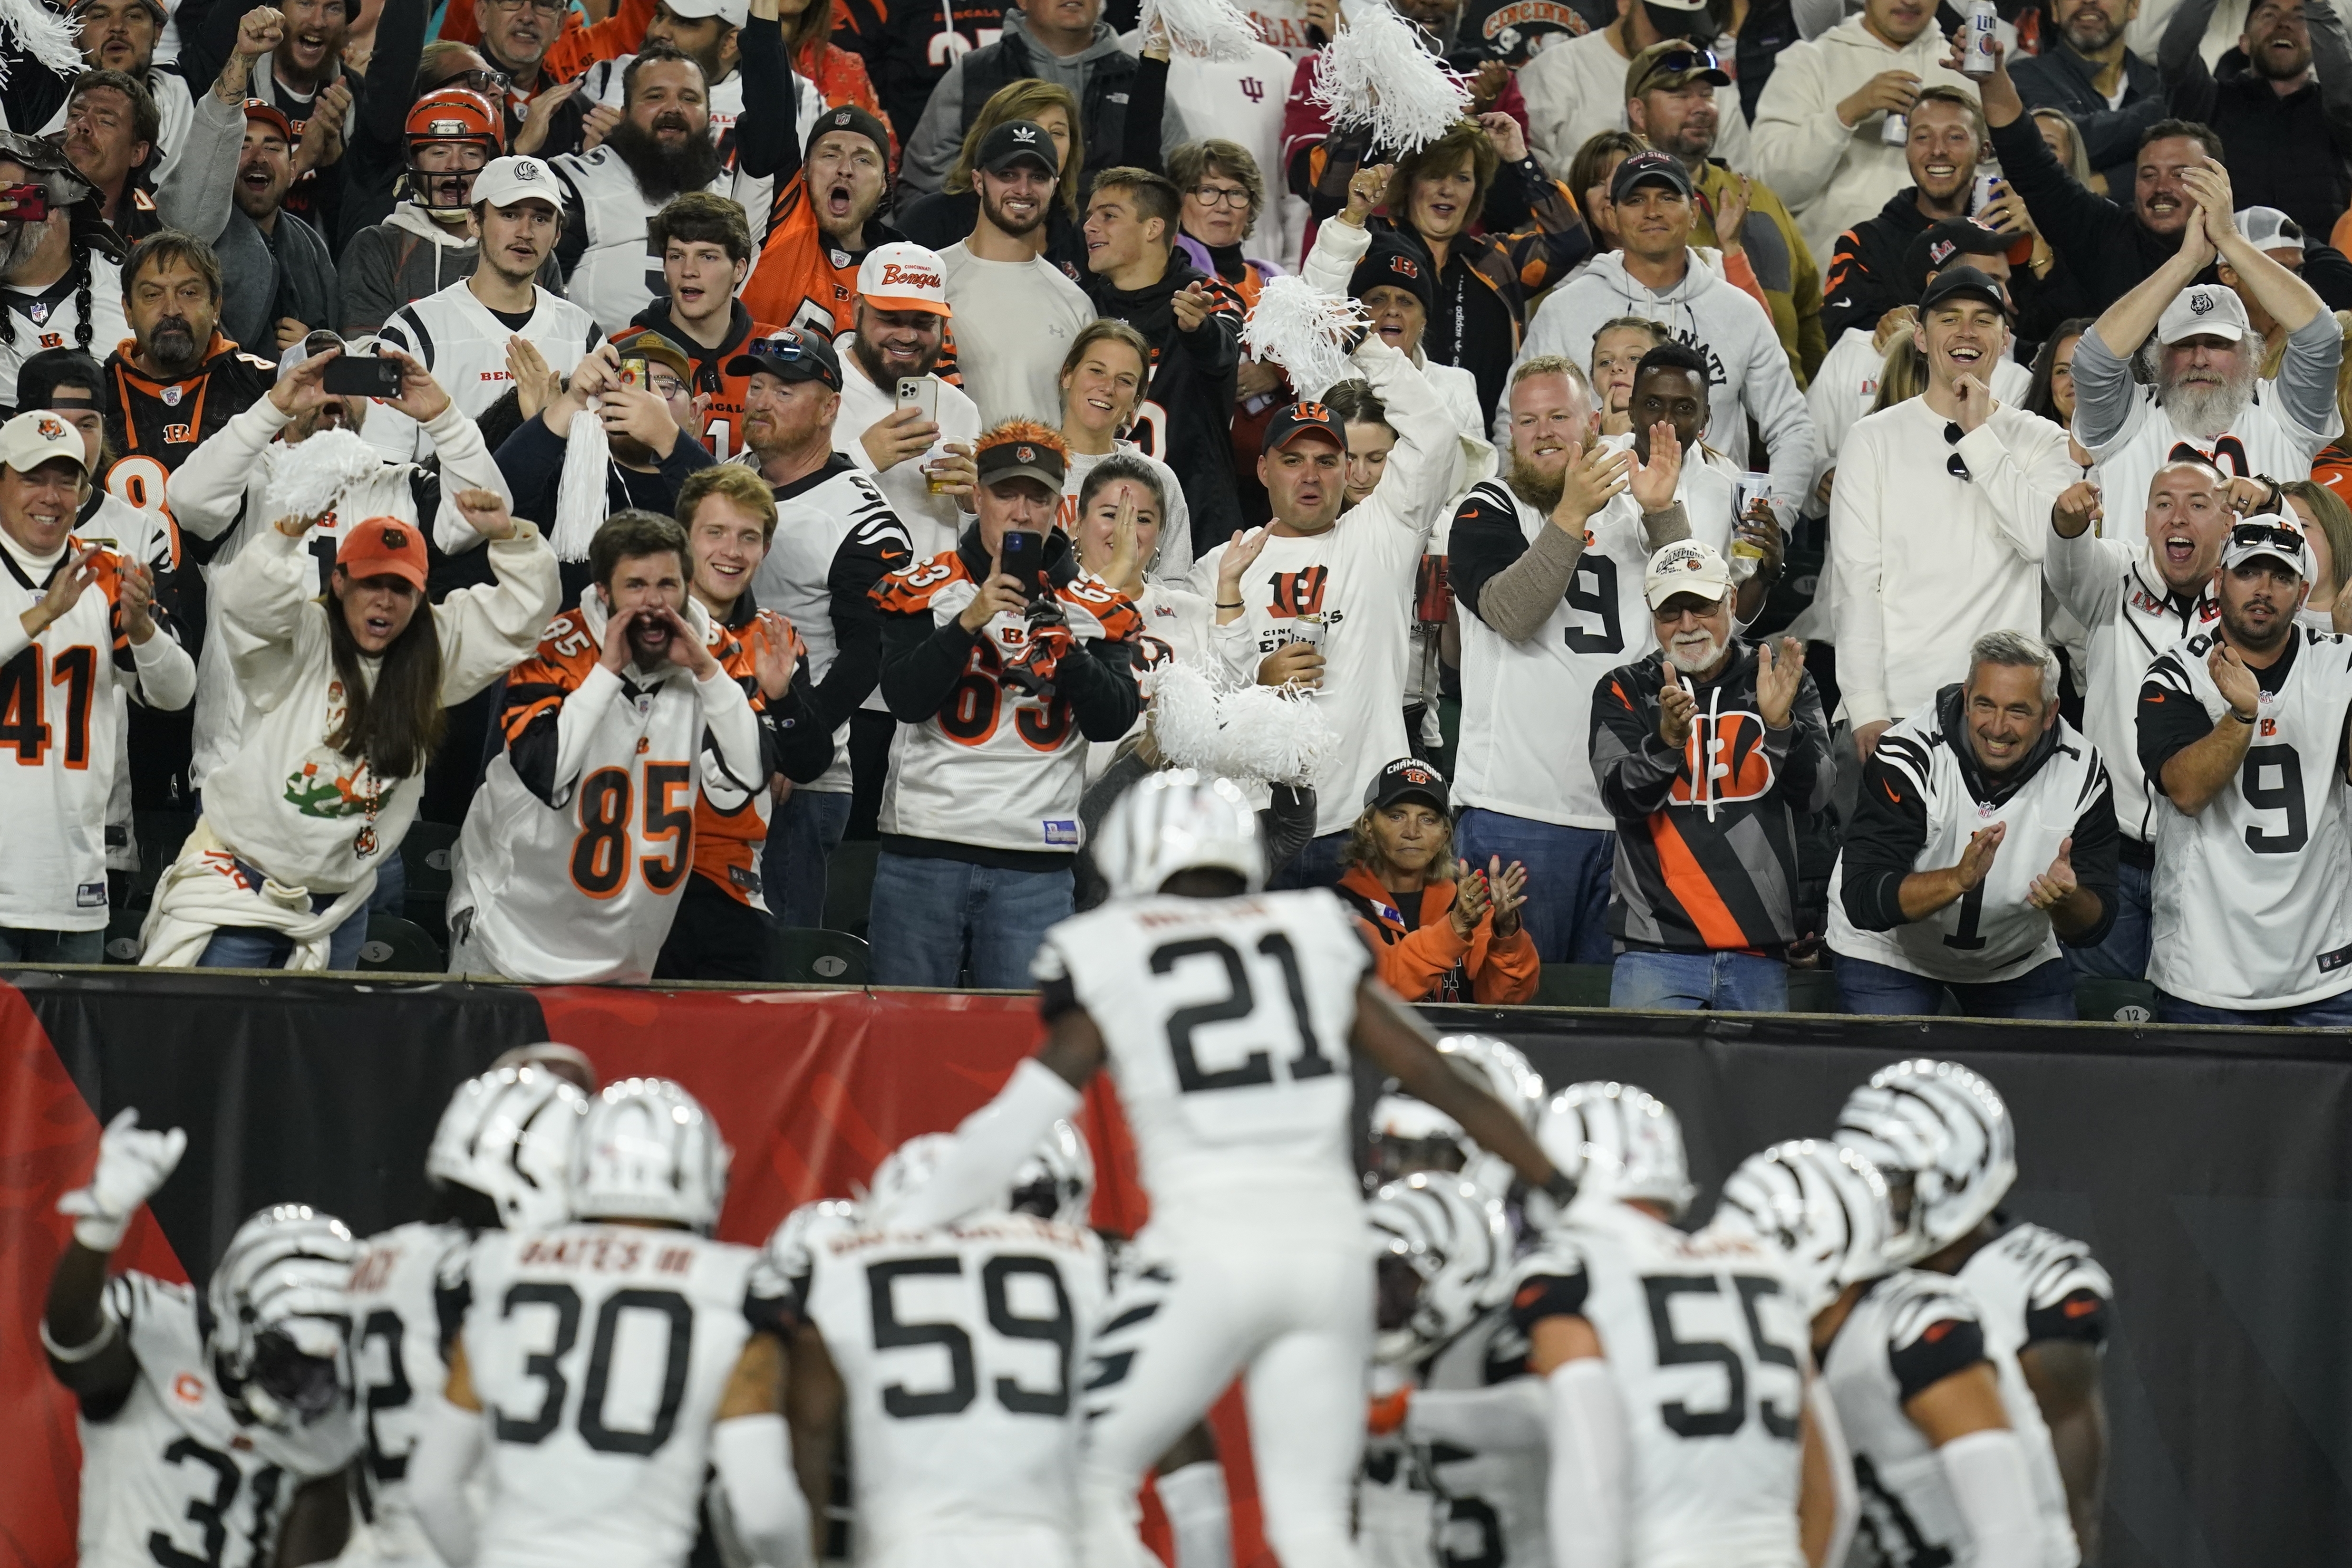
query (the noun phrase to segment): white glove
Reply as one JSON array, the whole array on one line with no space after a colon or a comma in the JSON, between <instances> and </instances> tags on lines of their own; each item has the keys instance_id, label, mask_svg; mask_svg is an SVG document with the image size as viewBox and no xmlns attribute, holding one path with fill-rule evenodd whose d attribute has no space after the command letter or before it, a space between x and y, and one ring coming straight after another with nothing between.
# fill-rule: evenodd
<instances>
[{"instance_id":1,"label":"white glove","mask_svg":"<svg viewBox=\"0 0 2352 1568\"><path fill-rule=\"evenodd\" d=\"M103 1131L96 1168L89 1186L59 1197L58 1212L79 1217L74 1229L75 1240L94 1251L110 1252L120 1246L133 1215L166 1181L185 1152L186 1134L179 1128L161 1132L140 1129L136 1108L124 1108Z\"/></svg>"}]
</instances>

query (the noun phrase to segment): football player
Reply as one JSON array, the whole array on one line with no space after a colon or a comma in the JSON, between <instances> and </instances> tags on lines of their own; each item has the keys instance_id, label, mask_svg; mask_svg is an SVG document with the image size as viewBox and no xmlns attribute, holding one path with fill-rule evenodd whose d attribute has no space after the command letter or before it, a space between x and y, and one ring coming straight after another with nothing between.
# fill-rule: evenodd
<instances>
[{"instance_id":1,"label":"football player","mask_svg":"<svg viewBox=\"0 0 2352 1568\"><path fill-rule=\"evenodd\" d=\"M1891 1266L1886 1250L1897 1230L1885 1178L1863 1154L1825 1141L1786 1142L1750 1157L1728 1179L1709 1234L1754 1237L1775 1246L1788 1263L1802 1309L1811 1314L1811 1344L1846 1443L1861 1500L1855 1557L1895 1568L2063 1568L2075 1558L2050 1556L2026 1450L2002 1387L2003 1354L1989 1341L1969 1292L1946 1277Z\"/></svg>"},{"instance_id":2,"label":"football player","mask_svg":"<svg viewBox=\"0 0 2352 1568\"><path fill-rule=\"evenodd\" d=\"M1806 1398L1811 1368L1803 1319L1780 1258L1761 1243L1736 1235L1686 1232L1675 1226L1693 1196L1678 1120L1660 1100L1633 1085L1594 1082L1571 1085L1551 1100L1540 1134L1542 1145L1579 1189L1579 1201L1559 1215L1541 1198L1529 1207L1545 1237L1515 1273L1510 1311L1529 1342L1528 1368L1547 1384L1551 1560L1557 1568L1614 1568L1621 1563L1705 1563L1718 1568L1801 1568L1803 1533L1818 1534L1831 1499L1802 1484L1824 1447Z\"/></svg>"},{"instance_id":3,"label":"football player","mask_svg":"<svg viewBox=\"0 0 2352 1568\"><path fill-rule=\"evenodd\" d=\"M1267 1540L1284 1562L1356 1568L1349 1507L1363 1436L1360 1402L1372 1321L1373 1281L1349 1130L1356 1050L1563 1202L1571 1191L1511 1111L1448 1066L1416 1018L1369 976L1370 956L1342 904L1327 890L1267 893L1259 821L1232 781L1172 771L1145 778L1110 807L1093 851L1112 900L1052 928L1034 959L1050 1039L991 1105L968 1119L931 1181L882 1217L893 1225L936 1223L1000 1185L1055 1119L1075 1113L1083 1086L1109 1064L1136 1146L1153 1215L1115 1292L1086 1384L1087 1453L1082 1485L1089 1564L1147 1562L1135 1532L1141 1476L1243 1371Z\"/></svg>"},{"instance_id":4,"label":"football player","mask_svg":"<svg viewBox=\"0 0 2352 1568\"><path fill-rule=\"evenodd\" d=\"M123 1109L105 1129L90 1184L59 1199L59 1211L76 1217L73 1239L54 1270L39 1334L56 1376L77 1396L82 1458L79 1563L85 1568L152 1568L154 1563L199 1563L222 1568L285 1568L334 1558L349 1523L346 1471L362 1443L352 1398L344 1283L358 1249L341 1223L299 1204L264 1207L236 1230L200 1302L195 1289L129 1270L109 1281L107 1265L142 1205L163 1186L186 1148L184 1132L140 1129L136 1109Z\"/></svg>"},{"instance_id":5,"label":"football player","mask_svg":"<svg viewBox=\"0 0 2352 1568\"><path fill-rule=\"evenodd\" d=\"M2050 1435L2051 1466L2034 1457L2053 1560L2065 1556L2059 1525L2068 1521L2083 1556L2094 1559L2104 1500L2107 1422L2099 1380L2114 1291L2111 1279L2084 1243L2035 1225L2011 1221L1996 1211L2017 1176L2014 1128L2002 1098L1987 1080L1957 1063L1921 1059L1890 1065L1853 1092L1841 1114L1837 1139L1861 1152L1885 1174L1906 1218L1890 1257L1931 1272L1958 1276L1979 1302L1987 1338L2015 1359L2025 1389L2004 1389L2013 1405L2028 1390ZM2053 1468L2063 1492L2063 1521L2051 1488Z\"/></svg>"},{"instance_id":6,"label":"football player","mask_svg":"<svg viewBox=\"0 0 2352 1568\"><path fill-rule=\"evenodd\" d=\"M707 1467L717 1469L737 1534L759 1562L788 1568L806 1558L809 1532L780 1404L785 1368L781 1288L771 1286L758 1250L708 1239L723 1201L730 1155L704 1108L680 1086L663 1079L629 1079L606 1085L582 1121L570 1174L572 1222L542 1231L486 1231L441 1290L441 1319L453 1331L445 1405L431 1413L409 1466L415 1511L445 1562L497 1568L593 1561L606 1568L680 1568L694 1545ZM479 1469L488 1498L478 1522L465 1498L466 1480Z\"/></svg>"},{"instance_id":7,"label":"football player","mask_svg":"<svg viewBox=\"0 0 2352 1568\"><path fill-rule=\"evenodd\" d=\"M1373 1173L1367 1176L1367 1184L1377 1186L1419 1171L1459 1172L1497 1199L1513 1200L1517 1176L1507 1160L1478 1148L1452 1120L1390 1083L1374 1107L1370 1128ZM1514 1112L1531 1133L1538 1127L1548 1098L1542 1080L1520 1051L1502 1040L1479 1034L1440 1037L1436 1048L1465 1075L1484 1085ZM1516 1202L1506 1210L1516 1221Z\"/></svg>"},{"instance_id":8,"label":"football player","mask_svg":"<svg viewBox=\"0 0 2352 1568\"><path fill-rule=\"evenodd\" d=\"M425 1410L440 1396L446 1375L436 1291L442 1272L480 1231L500 1229L541 1230L564 1222L570 1163L587 1100L579 1086L547 1068L529 1065L494 1069L459 1085L445 1110L427 1152L425 1168L433 1191L425 1218L394 1228L365 1241L350 1281L354 1362L367 1446L360 1473L366 1507L341 1562L434 1568L439 1562L417 1521L405 1478Z\"/></svg>"}]
</instances>

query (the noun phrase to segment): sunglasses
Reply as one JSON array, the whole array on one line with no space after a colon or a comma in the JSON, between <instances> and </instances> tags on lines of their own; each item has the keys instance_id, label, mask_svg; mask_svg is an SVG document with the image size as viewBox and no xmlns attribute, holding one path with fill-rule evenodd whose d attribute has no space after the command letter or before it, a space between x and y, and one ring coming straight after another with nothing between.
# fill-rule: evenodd
<instances>
[{"instance_id":1,"label":"sunglasses","mask_svg":"<svg viewBox=\"0 0 2352 1568\"><path fill-rule=\"evenodd\" d=\"M770 339L755 340L746 345L745 351L755 357L774 359L788 364L811 366L825 383L837 389L838 382L833 371L797 333L785 333Z\"/></svg>"},{"instance_id":2,"label":"sunglasses","mask_svg":"<svg viewBox=\"0 0 2352 1568\"><path fill-rule=\"evenodd\" d=\"M1699 70L1717 70L1721 68L1717 56L1711 49L1695 47L1668 50L1653 61L1644 78L1645 83L1661 76L1683 74Z\"/></svg>"},{"instance_id":3,"label":"sunglasses","mask_svg":"<svg viewBox=\"0 0 2352 1568\"><path fill-rule=\"evenodd\" d=\"M2291 528L2257 523L2242 523L2232 527L2230 541L2233 547L2268 547L2286 550L2294 559L2300 559L2305 549L2305 541L2302 536Z\"/></svg>"},{"instance_id":4,"label":"sunglasses","mask_svg":"<svg viewBox=\"0 0 2352 1568\"><path fill-rule=\"evenodd\" d=\"M1972 476L1962 455L1955 450L1948 455L1946 466L1948 473L1965 482L1972 482ZM1956 446L1965 434L1957 422L1948 422L1944 428L1943 435L1947 444Z\"/></svg>"}]
</instances>

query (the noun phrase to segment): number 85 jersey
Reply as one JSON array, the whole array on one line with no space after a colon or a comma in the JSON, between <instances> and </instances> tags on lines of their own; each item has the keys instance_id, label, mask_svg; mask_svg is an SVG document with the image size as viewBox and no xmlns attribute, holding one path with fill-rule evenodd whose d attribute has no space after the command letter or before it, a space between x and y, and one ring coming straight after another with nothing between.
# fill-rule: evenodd
<instances>
[{"instance_id":1,"label":"number 85 jersey","mask_svg":"<svg viewBox=\"0 0 2352 1568\"><path fill-rule=\"evenodd\" d=\"M1047 1018L1083 1006L1100 1030L1153 1207L1152 1227L1297 1228L1327 1238L1331 1225L1361 1227L1363 1220L1348 1128L1354 1096L1350 1051L1360 984L1372 960L1351 915L1328 889L1216 899L1161 896L1116 901L1055 925L1033 962Z\"/></svg>"}]
</instances>

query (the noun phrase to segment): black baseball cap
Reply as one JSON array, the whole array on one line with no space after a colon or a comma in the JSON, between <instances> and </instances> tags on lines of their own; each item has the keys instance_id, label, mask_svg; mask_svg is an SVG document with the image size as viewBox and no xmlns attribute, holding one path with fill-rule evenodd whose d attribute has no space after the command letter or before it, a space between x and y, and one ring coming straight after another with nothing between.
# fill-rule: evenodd
<instances>
[{"instance_id":1,"label":"black baseball cap","mask_svg":"<svg viewBox=\"0 0 2352 1568\"><path fill-rule=\"evenodd\" d=\"M874 144L882 159L887 173L892 155L889 130L881 120L870 111L856 104L844 104L826 110L814 124L804 145L804 156L825 135L837 131L846 131L865 137Z\"/></svg>"},{"instance_id":2,"label":"black baseball cap","mask_svg":"<svg viewBox=\"0 0 2352 1568\"><path fill-rule=\"evenodd\" d=\"M1971 266L1957 265L1945 267L1925 287L1920 308L1923 312L1932 309L1947 299L1963 296L1979 298L1990 304L2006 318L2009 314L2009 307L1999 283L1986 273Z\"/></svg>"},{"instance_id":3,"label":"black baseball cap","mask_svg":"<svg viewBox=\"0 0 2352 1568\"><path fill-rule=\"evenodd\" d=\"M1638 186L1646 183L1663 183L1686 199L1693 195L1693 186L1687 172L1677 160L1664 153L1650 151L1628 156L1618 166L1612 179L1609 194L1612 203L1625 201Z\"/></svg>"},{"instance_id":4,"label":"black baseball cap","mask_svg":"<svg viewBox=\"0 0 2352 1568\"><path fill-rule=\"evenodd\" d=\"M1336 411L1318 402L1301 400L1279 407L1268 421L1261 444L1262 453L1272 454L1307 432L1319 432L1334 443L1343 454L1348 448L1344 423Z\"/></svg>"},{"instance_id":5,"label":"black baseball cap","mask_svg":"<svg viewBox=\"0 0 2352 1568\"><path fill-rule=\"evenodd\" d=\"M1351 298L1360 298L1369 290L1381 287L1401 287L1415 296L1426 312L1434 312L1434 299L1429 263L1418 247L1388 230L1375 231L1369 247L1350 275L1347 290Z\"/></svg>"},{"instance_id":6,"label":"black baseball cap","mask_svg":"<svg viewBox=\"0 0 2352 1568\"><path fill-rule=\"evenodd\" d=\"M831 342L820 334L802 329L787 327L769 337L748 340L741 351L729 361L724 370L729 376L766 373L786 382L816 381L839 392L844 383L838 357Z\"/></svg>"},{"instance_id":7,"label":"black baseball cap","mask_svg":"<svg viewBox=\"0 0 2352 1568\"><path fill-rule=\"evenodd\" d=\"M1965 266L1967 256L2005 255L2012 243L2011 238L1964 217L1938 221L1913 237L1904 254L1905 275L1913 290L1923 290L1929 275L1957 261Z\"/></svg>"},{"instance_id":8,"label":"black baseball cap","mask_svg":"<svg viewBox=\"0 0 2352 1568\"><path fill-rule=\"evenodd\" d=\"M1063 452L1038 441L1004 440L980 446L974 457L979 484L985 486L1007 477L1028 477L1045 486L1051 494L1058 496L1064 488L1067 465Z\"/></svg>"},{"instance_id":9,"label":"black baseball cap","mask_svg":"<svg viewBox=\"0 0 2352 1568\"><path fill-rule=\"evenodd\" d=\"M977 167L992 174L1001 174L1024 158L1035 162L1049 175L1059 174L1059 153L1051 137L1039 124L1026 120L1007 121L994 128L982 141L975 162Z\"/></svg>"},{"instance_id":10,"label":"black baseball cap","mask_svg":"<svg viewBox=\"0 0 2352 1568\"><path fill-rule=\"evenodd\" d=\"M1381 810L1408 800L1419 800L1444 815L1450 810L1450 797L1446 779L1435 768L1415 758L1404 757L1386 764L1369 784L1363 800L1367 809Z\"/></svg>"}]
</instances>

